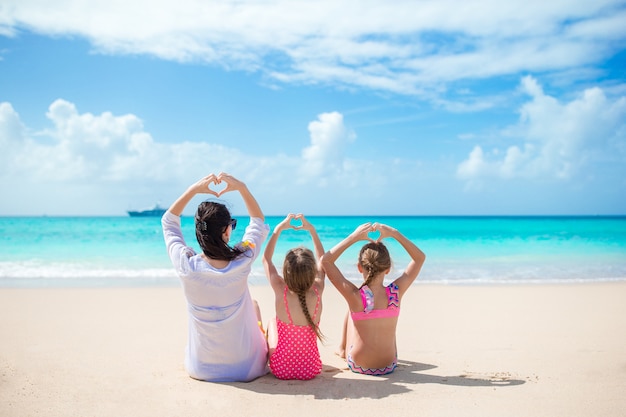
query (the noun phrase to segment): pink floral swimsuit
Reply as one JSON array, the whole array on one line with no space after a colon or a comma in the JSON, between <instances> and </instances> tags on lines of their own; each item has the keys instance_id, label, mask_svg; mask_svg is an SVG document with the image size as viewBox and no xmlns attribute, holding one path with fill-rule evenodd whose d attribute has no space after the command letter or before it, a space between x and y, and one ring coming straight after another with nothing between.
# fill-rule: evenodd
<instances>
[{"instance_id":1,"label":"pink floral swimsuit","mask_svg":"<svg viewBox=\"0 0 626 417\"><path fill-rule=\"evenodd\" d=\"M322 364L317 343L317 337L314 330L308 325L301 326L293 324L289 309L286 295L288 290L286 286L283 297L286 311L289 318L289 323L285 323L276 317L278 342L275 350L269 359L269 366L271 371L277 378L285 380L293 379L304 380L312 379L321 372ZM317 288L313 287L317 296L317 301L314 314L311 319L315 322L320 302L320 297Z\"/></svg>"}]
</instances>

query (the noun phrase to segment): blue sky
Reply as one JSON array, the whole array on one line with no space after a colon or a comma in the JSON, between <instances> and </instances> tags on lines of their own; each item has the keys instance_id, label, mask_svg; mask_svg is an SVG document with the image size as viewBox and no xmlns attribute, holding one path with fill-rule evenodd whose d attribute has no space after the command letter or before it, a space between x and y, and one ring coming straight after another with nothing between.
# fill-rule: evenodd
<instances>
[{"instance_id":1,"label":"blue sky","mask_svg":"<svg viewBox=\"0 0 626 417\"><path fill-rule=\"evenodd\" d=\"M417 1L304 2L272 1L126 1L92 2L3 0L0 11L0 215L124 215L126 210L147 207L158 201L167 206L189 185L207 173L226 171L245 181L269 216L300 212L311 215L427 215L626 214L626 3L622 1L577 2L573 1ZM243 204L236 195L226 195L235 213L243 213Z\"/></svg>"}]
</instances>

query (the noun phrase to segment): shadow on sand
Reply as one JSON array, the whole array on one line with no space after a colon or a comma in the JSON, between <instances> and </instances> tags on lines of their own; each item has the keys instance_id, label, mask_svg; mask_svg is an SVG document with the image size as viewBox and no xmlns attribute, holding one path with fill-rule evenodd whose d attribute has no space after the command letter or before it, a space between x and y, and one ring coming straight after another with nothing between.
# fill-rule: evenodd
<instances>
[{"instance_id":1,"label":"shadow on sand","mask_svg":"<svg viewBox=\"0 0 626 417\"><path fill-rule=\"evenodd\" d=\"M484 374L464 374L449 376L433 375L424 372L438 367L410 361L399 360L397 369L390 375L376 377L355 374L346 368L342 369L327 365L323 366L322 373L312 380L308 381L286 381L280 380L269 374L248 383L227 383L231 386L260 393L313 396L317 399L348 399L371 398L377 399L413 391L411 385L428 384L436 384L469 387L507 387L525 384L524 380L514 379L508 374L504 373Z\"/></svg>"}]
</instances>

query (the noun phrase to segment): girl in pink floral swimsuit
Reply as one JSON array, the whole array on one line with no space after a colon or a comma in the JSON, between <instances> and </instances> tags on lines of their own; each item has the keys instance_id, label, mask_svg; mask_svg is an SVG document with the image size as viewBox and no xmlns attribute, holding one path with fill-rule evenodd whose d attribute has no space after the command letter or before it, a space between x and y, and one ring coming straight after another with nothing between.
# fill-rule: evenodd
<instances>
[{"instance_id":1,"label":"girl in pink floral swimsuit","mask_svg":"<svg viewBox=\"0 0 626 417\"><path fill-rule=\"evenodd\" d=\"M291 379L308 380L313 378L321 372L322 365L316 339L323 339L319 327L319 321L322 311L321 297L324 287L324 274L311 250L301 247L291 249L284 258L283 271L284 278L280 276L272 261L272 256L279 236L285 229L305 230L310 233L318 260L324 252L323 247L315 229L302 214L295 215L290 214L276 226L267 244L263 259L266 275L275 294L276 318L268 324L269 368L278 379ZM293 223L301 221L301 226Z\"/></svg>"}]
</instances>

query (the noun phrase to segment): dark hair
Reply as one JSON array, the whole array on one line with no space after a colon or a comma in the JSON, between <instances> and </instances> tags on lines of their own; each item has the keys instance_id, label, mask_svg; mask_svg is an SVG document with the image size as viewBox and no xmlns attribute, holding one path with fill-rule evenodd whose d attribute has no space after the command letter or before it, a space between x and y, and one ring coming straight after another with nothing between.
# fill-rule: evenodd
<instances>
[{"instance_id":1,"label":"dark hair","mask_svg":"<svg viewBox=\"0 0 626 417\"><path fill-rule=\"evenodd\" d=\"M195 217L195 228L197 240L204 254L209 258L213 259L230 261L240 256L245 250L235 247L231 247L223 240L222 236L226 229L229 225L231 218L230 212L224 204L212 201L201 202L197 209Z\"/></svg>"},{"instance_id":2,"label":"dark hair","mask_svg":"<svg viewBox=\"0 0 626 417\"><path fill-rule=\"evenodd\" d=\"M285 257L283 265L283 270L284 280L289 290L295 293L298 297L300 305L309 325L314 331L317 337L323 341L323 335L318 327L314 322L307 307L306 298L306 293L312 286L317 275L317 262L311 250L304 247L298 247L288 251Z\"/></svg>"},{"instance_id":3,"label":"dark hair","mask_svg":"<svg viewBox=\"0 0 626 417\"><path fill-rule=\"evenodd\" d=\"M359 265L367 272L365 282L360 286L369 285L372 279L378 274L387 270L391 267L391 259L387 247L381 242L369 242L362 247L359 254L358 261Z\"/></svg>"}]
</instances>

